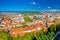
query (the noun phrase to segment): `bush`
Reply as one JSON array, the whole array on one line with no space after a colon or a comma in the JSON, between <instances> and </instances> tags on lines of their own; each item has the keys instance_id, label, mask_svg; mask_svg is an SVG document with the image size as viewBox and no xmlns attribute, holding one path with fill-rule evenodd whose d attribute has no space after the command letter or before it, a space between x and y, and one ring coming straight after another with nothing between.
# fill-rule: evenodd
<instances>
[{"instance_id":1,"label":"bush","mask_svg":"<svg viewBox=\"0 0 60 40\"><path fill-rule=\"evenodd\" d=\"M0 34L0 40L13 40L13 39L7 32L3 31L1 31Z\"/></svg>"}]
</instances>

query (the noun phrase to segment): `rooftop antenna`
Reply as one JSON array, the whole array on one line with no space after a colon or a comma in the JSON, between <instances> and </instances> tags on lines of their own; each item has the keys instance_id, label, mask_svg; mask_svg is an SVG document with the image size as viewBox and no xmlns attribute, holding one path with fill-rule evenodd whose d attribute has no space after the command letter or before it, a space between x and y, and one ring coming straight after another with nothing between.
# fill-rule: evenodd
<instances>
[{"instance_id":1,"label":"rooftop antenna","mask_svg":"<svg viewBox=\"0 0 60 40\"><path fill-rule=\"evenodd\" d=\"M10 27L8 25L8 34L10 31Z\"/></svg>"},{"instance_id":2,"label":"rooftop antenna","mask_svg":"<svg viewBox=\"0 0 60 40\"><path fill-rule=\"evenodd\" d=\"M45 24L47 29L48 27L47 21L49 21L47 19L48 15L46 15L46 23Z\"/></svg>"}]
</instances>

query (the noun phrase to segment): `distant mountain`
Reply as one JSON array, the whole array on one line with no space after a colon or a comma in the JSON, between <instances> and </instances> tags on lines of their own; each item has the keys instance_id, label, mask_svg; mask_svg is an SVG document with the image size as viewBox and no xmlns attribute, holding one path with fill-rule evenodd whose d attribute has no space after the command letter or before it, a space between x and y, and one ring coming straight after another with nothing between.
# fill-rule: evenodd
<instances>
[{"instance_id":1,"label":"distant mountain","mask_svg":"<svg viewBox=\"0 0 60 40\"><path fill-rule=\"evenodd\" d=\"M23 14L40 14L42 12L34 11L24 11L19 13Z\"/></svg>"},{"instance_id":2,"label":"distant mountain","mask_svg":"<svg viewBox=\"0 0 60 40\"><path fill-rule=\"evenodd\" d=\"M6 13L10 13L21 14L19 13L24 14L40 14L42 12L36 11L0 11L0 14L3 13L1 14Z\"/></svg>"},{"instance_id":3,"label":"distant mountain","mask_svg":"<svg viewBox=\"0 0 60 40\"><path fill-rule=\"evenodd\" d=\"M5 14L9 13L16 14L32 14L30 15L35 14L41 14L42 12L45 13L43 12L52 13L60 13L60 10L45 10L41 11L0 11L0 15L1 14L7 13Z\"/></svg>"}]
</instances>

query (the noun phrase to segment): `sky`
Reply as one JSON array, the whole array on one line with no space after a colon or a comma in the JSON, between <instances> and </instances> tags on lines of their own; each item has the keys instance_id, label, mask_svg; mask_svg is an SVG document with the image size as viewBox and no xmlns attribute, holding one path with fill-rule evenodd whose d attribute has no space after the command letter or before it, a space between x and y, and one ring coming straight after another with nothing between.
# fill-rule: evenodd
<instances>
[{"instance_id":1,"label":"sky","mask_svg":"<svg viewBox=\"0 0 60 40\"><path fill-rule=\"evenodd\" d=\"M60 10L60 0L0 0L0 11L36 11L49 10Z\"/></svg>"}]
</instances>

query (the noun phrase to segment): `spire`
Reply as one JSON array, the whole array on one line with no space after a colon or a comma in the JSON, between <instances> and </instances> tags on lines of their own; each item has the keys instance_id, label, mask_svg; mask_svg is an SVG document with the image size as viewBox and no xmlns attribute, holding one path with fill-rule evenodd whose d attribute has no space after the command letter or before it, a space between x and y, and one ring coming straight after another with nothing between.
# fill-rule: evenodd
<instances>
[{"instance_id":1,"label":"spire","mask_svg":"<svg viewBox=\"0 0 60 40\"><path fill-rule=\"evenodd\" d=\"M48 27L47 21L46 20L46 24L45 22L46 26L47 29Z\"/></svg>"}]
</instances>

